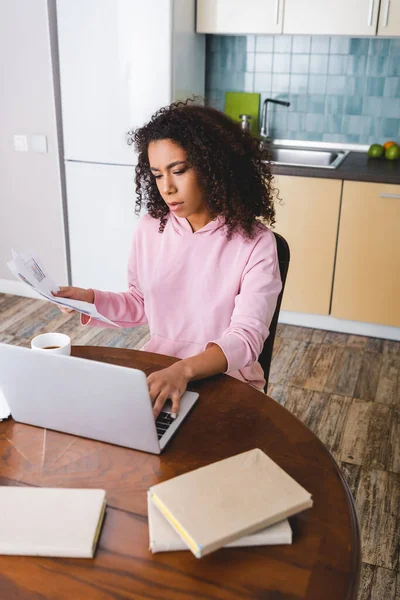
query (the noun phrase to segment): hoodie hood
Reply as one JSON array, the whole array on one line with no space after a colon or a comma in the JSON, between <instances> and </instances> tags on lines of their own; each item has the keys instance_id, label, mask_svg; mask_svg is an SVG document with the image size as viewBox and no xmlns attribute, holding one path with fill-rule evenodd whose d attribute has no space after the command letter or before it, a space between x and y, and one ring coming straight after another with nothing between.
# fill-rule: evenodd
<instances>
[{"instance_id":1,"label":"hoodie hood","mask_svg":"<svg viewBox=\"0 0 400 600\"><path fill-rule=\"evenodd\" d=\"M225 224L225 220L223 216L218 216L196 232L193 232L191 226L186 218L182 218L175 216L171 211L169 214L169 220L172 226L177 233L181 235L210 235L214 232L221 229Z\"/></svg>"}]
</instances>

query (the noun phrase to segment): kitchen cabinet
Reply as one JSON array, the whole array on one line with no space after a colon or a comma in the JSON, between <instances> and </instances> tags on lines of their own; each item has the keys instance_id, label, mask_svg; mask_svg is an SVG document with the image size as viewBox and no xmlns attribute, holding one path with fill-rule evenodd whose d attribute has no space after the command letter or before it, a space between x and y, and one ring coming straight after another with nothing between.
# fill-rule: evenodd
<instances>
[{"instance_id":1,"label":"kitchen cabinet","mask_svg":"<svg viewBox=\"0 0 400 600\"><path fill-rule=\"evenodd\" d=\"M400 185L392 185L376 183L367 183L344 181L343 192L331 313L335 317L391 326L400 327L400 198Z\"/></svg>"},{"instance_id":2,"label":"kitchen cabinet","mask_svg":"<svg viewBox=\"0 0 400 600\"><path fill-rule=\"evenodd\" d=\"M291 34L326 35L385 36L400 36L400 0L337 0L333 2L329 0L249 0L245 3L241 0L197 0L197 32L212 34Z\"/></svg>"},{"instance_id":3,"label":"kitchen cabinet","mask_svg":"<svg viewBox=\"0 0 400 600\"><path fill-rule=\"evenodd\" d=\"M377 34L380 36L400 36L400 2L397 0L382 0L381 2Z\"/></svg>"},{"instance_id":4,"label":"kitchen cabinet","mask_svg":"<svg viewBox=\"0 0 400 600\"><path fill-rule=\"evenodd\" d=\"M328 0L285 0L285 11L283 29L283 34L309 34L332 35L376 35L379 7L379 0L337 0L333 1ZM391 4L398 4L397 0Z\"/></svg>"},{"instance_id":5,"label":"kitchen cabinet","mask_svg":"<svg viewBox=\"0 0 400 600\"><path fill-rule=\"evenodd\" d=\"M197 0L197 22L196 29L198 33L221 34L277 34L282 32L284 0L247 0L245 4L242 0Z\"/></svg>"},{"instance_id":6,"label":"kitchen cabinet","mask_svg":"<svg viewBox=\"0 0 400 600\"><path fill-rule=\"evenodd\" d=\"M331 297L341 193L342 181L338 180L285 176L280 176L274 180L283 203L276 202L276 221L275 230L286 238L290 247L291 259L281 309L286 310L314 314L329 315Z\"/></svg>"}]
</instances>

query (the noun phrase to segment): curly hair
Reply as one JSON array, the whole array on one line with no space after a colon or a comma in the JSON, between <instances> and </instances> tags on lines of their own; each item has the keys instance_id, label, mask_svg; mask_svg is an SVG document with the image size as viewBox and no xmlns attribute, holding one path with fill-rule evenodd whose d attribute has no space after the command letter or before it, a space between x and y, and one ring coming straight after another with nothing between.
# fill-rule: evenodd
<instances>
[{"instance_id":1,"label":"curly hair","mask_svg":"<svg viewBox=\"0 0 400 600\"><path fill-rule=\"evenodd\" d=\"M253 238L258 224L257 217L261 217L271 226L275 223L274 195L271 170L267 150L262 148L258 140L242 130L239 124L218 110L193 103L195 99L189 99L183 102L177 102L158 110L147 124L135 131L134 140L138 156L135 178L137 198L135 211L138 215L144 203L151 217L160 219L160 233L165 229L169 209L159 193L154 177L150 170L148 155L148 147L151 141L169 139L181 146L186 152L188 163L195 169L204 198L212 218L224 216L228 239L237 231L248 238Z\"/></svg>"}]
</instances>

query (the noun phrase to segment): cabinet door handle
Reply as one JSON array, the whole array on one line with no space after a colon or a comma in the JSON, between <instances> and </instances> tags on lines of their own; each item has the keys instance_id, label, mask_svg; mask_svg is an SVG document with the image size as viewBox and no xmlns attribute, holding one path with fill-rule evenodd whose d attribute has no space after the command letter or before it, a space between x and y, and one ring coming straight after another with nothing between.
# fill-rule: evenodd
<instances>
[{"instance_id":1,"label":"cabinet door handle","mask_svg":"<svg viewBox=\"0 0 400 600\"><path fill-rule=\"evenodd\" d=\"M279 18L280 4L280 0L276 0L276 25L280 24L279 23Z\"/></svg>"},{"instance_id":2,"label":"cabinet door handle","mask_svg":"<svg viewBox=\"0 0 400 600\"><path fill-rule=\"evenodd\" d=\"M387 193L386 193L379 194L379 197L384 198L400 199L400 194L393 194Z\"/></svg>"},{"instance_id":3,"label":"cabinet door handle","mask_svg":"<svg viewBox=\"0 0 400 600\"><path fill-rule=\"evenodd\" d=\"M372 26L373 16L375 0L370 0L369 10L368 21L368 26Z\"/></svg>"},{"instance_id":4,"label":"cabinet door handle","mask_svg":"<svg viewBox=\"0 0 400 600\"><path fill-rule=\"evenodd\" d=\"M388 26L389 8L390 6L390 0L386 0L385 10L384 17L384 22L383 26L386 27Z\"/></svg>"}]
</instances>

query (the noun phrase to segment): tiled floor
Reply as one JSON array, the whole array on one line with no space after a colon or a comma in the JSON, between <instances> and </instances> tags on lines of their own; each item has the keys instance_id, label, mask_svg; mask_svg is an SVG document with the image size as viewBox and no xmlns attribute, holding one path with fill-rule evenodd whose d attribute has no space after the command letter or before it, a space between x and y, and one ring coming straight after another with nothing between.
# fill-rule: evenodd
<instances>
[{"instance_id":1,"label":"tiled floor","mask_svg":"<svg viewBox=\"0 0 400 600\"><path fill-rule=\"evenodd\" d=\"M400 600L399 548L400 539L400 342L389 341L298 327L278 325L268 391L269 395L287 408L307 424L326 445L342 468L355 498L361 529L363 562L358 600ZM34 335L50 331L67 332L74 344L105 345L140 348L148 337L147 326L124 330L88 328L80 327L78 316L61 314L58 308L48 302L0 294L0 341L26 346Z\"/></svg>"}]
</instances>

